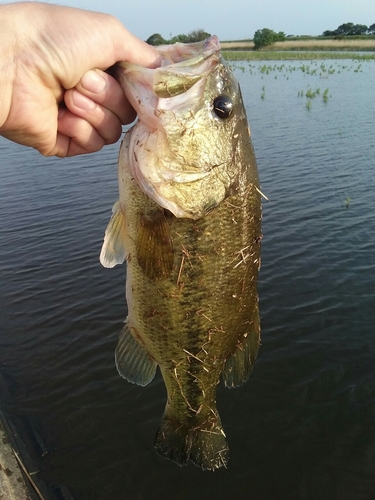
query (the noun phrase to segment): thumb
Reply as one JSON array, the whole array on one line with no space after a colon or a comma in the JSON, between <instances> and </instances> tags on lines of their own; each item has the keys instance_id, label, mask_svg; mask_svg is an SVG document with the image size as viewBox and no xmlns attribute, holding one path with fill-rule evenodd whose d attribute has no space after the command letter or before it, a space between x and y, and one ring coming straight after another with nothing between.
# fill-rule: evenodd
<instances>
[{"instance_id":1,"label":"thumb","mask_svg":"<svg viewBox=\"0 0 375 500\"><path fill-rule=\"evenodd\" d=\"M157 67L160 63L161 56L154 46L148 44L128 31L117 19L114 20L118 23L118 27L114 41L114 62L124 61L137 64L146 67L151 67L149 68Z\"/></svg>"}]
</instances>

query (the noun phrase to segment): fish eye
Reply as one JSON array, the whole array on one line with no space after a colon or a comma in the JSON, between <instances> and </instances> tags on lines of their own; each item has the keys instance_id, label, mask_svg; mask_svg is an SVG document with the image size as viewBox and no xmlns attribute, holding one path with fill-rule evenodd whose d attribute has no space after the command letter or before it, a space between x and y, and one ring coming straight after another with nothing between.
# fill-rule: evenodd
<instances>
[{"instance_id":1,"label":"fish eye","mask_svg":"<svg viewBox=\"0 0 375 500\"><path fill-rule=\"evenodd\" d=\"M226 119L230 117L232 113L233 109L233 103L229 96L223 95L219 95L214 99L213 106L213 110L217 116L221 119Z\"/></svg>"}]
</instances>

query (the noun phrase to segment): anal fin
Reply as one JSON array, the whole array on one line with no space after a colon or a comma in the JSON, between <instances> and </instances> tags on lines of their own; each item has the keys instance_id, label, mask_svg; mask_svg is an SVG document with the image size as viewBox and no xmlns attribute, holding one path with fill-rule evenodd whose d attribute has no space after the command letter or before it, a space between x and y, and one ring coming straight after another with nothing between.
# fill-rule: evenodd
<instances>
[{"instance_id":1,"label":"anal fin","mask_svg":"<svg viewBox=\"0 0 375 500\"><path fill-rule=\"evenodd\" d=\"M117 370L121 376L130 382L141 386L145 386L152 381L155 375L157 364L144 348L134 337L131 332L127 321L120 334L118 343L115 352L115 358Z\"/></svg>"},{"instance_id":2,"label":"anal fin","mask_svg":"<svg viewBox=\"0 0 375 500\"><path fill-rule=\"evenodd\" d=\"M226 360L222 374L226 388L232 388L240 386L247 381L252 371L258 353L260 341L260 322L258 309L256 310L255 317L250 326L249 330L239 346L238 345L230 357Z\"/></svg>"}]
</instances>

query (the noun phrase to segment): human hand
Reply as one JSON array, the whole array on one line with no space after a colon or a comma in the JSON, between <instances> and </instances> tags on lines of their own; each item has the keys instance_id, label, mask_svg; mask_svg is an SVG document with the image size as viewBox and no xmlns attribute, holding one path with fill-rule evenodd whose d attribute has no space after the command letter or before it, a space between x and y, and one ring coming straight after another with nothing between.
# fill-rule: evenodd
<instances>
[{"instance_id":1,"label":"human hand","mask_svg":"<svg viewBox=\"0 0 375 500\"><path fill-rule=\"evenodd\" d=\"M98 151L106 144L116 142L121 134L121 124L130 123L136 116L117 81L104 71L118 61L132 62L148 67L157 65L158 55L156 50L130 33L116 18L108 15L72 8L34 2L0 5L0 15L5 29L0 34L0 85L1 91L0 112L0 134L18 143L33 147L44 155L63 157Z\"/></svg>"}]
</instances>

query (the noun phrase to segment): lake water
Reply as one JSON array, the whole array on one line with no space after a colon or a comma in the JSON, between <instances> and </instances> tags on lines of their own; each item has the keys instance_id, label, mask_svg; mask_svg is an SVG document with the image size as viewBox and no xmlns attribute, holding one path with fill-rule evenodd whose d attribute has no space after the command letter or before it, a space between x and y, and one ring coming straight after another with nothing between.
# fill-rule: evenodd
<instances>
[{"instance_id":1,"label":"lake water","mask_svg":"<svg viewBox=\"0 0 375 500\"><path fill-rule=\"evenodd\" d=\"M375 62L336 61L332 62L267 62L236 63L236 73L240 79L258 161L262 190L271 201L263 201L263 231L262 264L259 287L262 322L262 347L249 383L233 391L218 386L218 404L231 452L228 469L205 473L191 465L182 469L154 453L153 442L165 404L165 388L159 375L146 389L129 384L117 375L112 355L126 313L124 295L125 268L103 269L98 260L103 235L117 191L116 168L118 144L96 154L64 160L42 158L38 153L0 139L0 404L8 416L32 427L41 447L35 450L39 474L49 487L65 486L77 500L231 499L366 500L375 499L375 155ZM306 90L320 89L308 109Z\"/></svg>"}]
</instances>

